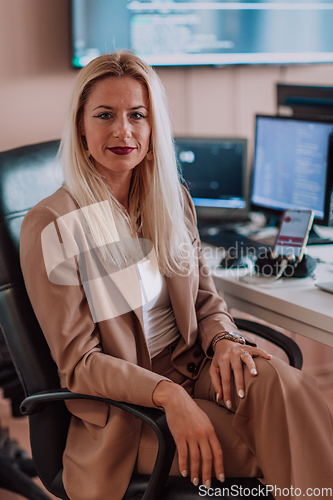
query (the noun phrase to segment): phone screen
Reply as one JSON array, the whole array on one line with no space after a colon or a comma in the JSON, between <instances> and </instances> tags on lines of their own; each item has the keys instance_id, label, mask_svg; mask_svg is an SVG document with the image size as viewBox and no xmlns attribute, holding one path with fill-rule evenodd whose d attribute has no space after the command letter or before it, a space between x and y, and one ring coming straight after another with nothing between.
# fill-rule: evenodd
<instances>
[{"instance_id":1,"label":"phone screen","mask_svg":"<svg viewBox=\"0 0 333 500\"><path fill-rule=\"evenodd\" d=\"M283 214L280 225L279 231L273 252L279 256L285 257L286 256L294 256L298 262L303 257L303 252L307 242L309 232L312 226L314 215L314 211L298 210L286 210Z\"/></svg>"}]
</instances>

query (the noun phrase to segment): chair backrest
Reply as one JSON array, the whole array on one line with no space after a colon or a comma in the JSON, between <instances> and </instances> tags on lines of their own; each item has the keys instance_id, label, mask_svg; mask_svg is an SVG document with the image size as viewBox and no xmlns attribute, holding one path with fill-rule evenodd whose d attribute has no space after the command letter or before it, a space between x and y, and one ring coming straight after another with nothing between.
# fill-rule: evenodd
<instances>
[{"instance_id":1,"label":"chair backrest","mask_svg":"<svg viewBox=\"0 0 333 500\"><path fill-rule=\"evenodd\" d=\"M19 260L19 240L22 221L27 211L44 198L56 191L62 183L61 175L57 172L56 157L60 141L52 141L39 144L23 147L0 153L0 326L19 377L27 395L60 387L57 368L50 354L49 349L32 308L25 288ZM57 403L55 411L45 410L30 417L31 446L38 473L43 482L50 485L62 469L62 455L65 445L69 422L69 414L63 402ZM45 449L52 449L52 453L45 453Z\"/></svg>"}]
</instances>

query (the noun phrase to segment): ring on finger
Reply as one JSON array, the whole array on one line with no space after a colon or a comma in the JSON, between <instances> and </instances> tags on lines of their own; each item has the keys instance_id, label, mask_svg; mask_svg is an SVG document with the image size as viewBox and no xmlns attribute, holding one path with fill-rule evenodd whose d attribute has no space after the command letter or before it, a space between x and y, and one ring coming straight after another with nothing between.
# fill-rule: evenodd
<instances>
[{"instance_id":1,"label":"ring on finger","mask_svg":"<svg viewBox=\"0 0 333 500\"><path fill-rule=\"evenodd\" d=\"M246 354L250 354L247 352L249 351L243 350L240 355L240 359L242 360L242 356Z\"/></svg>"}]
</instances>

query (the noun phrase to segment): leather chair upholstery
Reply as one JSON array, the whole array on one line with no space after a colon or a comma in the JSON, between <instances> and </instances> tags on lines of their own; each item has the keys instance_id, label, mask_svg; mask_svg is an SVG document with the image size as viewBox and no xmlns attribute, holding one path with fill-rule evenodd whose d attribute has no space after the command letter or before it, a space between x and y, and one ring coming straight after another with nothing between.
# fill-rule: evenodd
<instances>
[{"instance_id":1,"label":"leather chair upholstery","mask_svg":"<svg viewBox=\"0 0 333 500\"><path fill-rule=\"evenodd\" d=\"M54 192L61 185L61 179L56 172L54 162L60 141L53 141L20 148L0 153L0 328L4 335L19 377L27 397L22 404L22 412L29 415L31 447L38 475L48 490L57 497L68 500L62 481L62 454L65 446L70 416L64 403L64 399L79 398L96 398L72 393L60 387L56 366L52 359L46 342L33 311L26 292L19 264L19 237L22 220L27 211L42 199ZM188 480L181 477L168 477L175 449L174 442L166 424L165 415L159 409L145 408L104 399L109 404L118 406L140 417L151 425L158 436L160 447L154 471L151 477L134 475L124 500L139 498L143 500L193 500L198 498L198 490ZM244 320L236 320L239 327L273 341L287 352L290 363L300 369L302 365L302 355L296 343L282 334L264 326ZM223 484L213 480L213 487L230 488L233 483L251 489L260 485L257 479L234 479L229 479ZM237 498L226 493L223 498Z\"/></svg>"},{"instance_id":2,"label":"leather chair upholstery","mask_svg":"<svg viewBox=\"0 0 333 500\"><path fill-rule=\"evenodd\" d=\"M44 145L42 151L37 145L6 152L0 154L0 351L0 384L3 388L6 397L11 398L13 415L19 416L19 405L24 396L23 386L14 366L3 335L5 331L9 333L13 330L19 335L21 329L29 329L30 325L36 322L24 289L23 278L20 270L18 253L21 222L28 209L33 206L44 197L52 193L56 189L53 164L59 141L54 141ZM32 500L45 500L49 498L29 477L36 474L25 455L12 454L9 449L5 452L0 450L1 459L0 464L0 487L13 491ZM26 360L24 343L15 338L20 356L25 357L23 371L29 370ZM36 380L36 388L41 386ZM23 326L23 319L28 321ZM28 311L25 317L25 307Z\"/></svg>"}]
</instances>

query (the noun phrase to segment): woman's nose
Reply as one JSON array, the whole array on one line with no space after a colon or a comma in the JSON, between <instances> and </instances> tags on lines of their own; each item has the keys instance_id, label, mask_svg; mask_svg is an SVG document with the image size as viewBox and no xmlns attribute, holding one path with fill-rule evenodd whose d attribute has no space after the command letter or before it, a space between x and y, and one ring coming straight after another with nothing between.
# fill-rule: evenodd
<instances>
[{"instance_id":1,"label":"woman's nose","mask_svg":"<svg viewBox=\"0 0 333 500\"><path fill-rule=\"evenodd\" d=\"M114 137L116 137L120 139L125 139L131 136L131 129L130 124L127 118L125 117L118 117L115 121L113 125L113 133Z\"/></svg>"}]
</instances>

